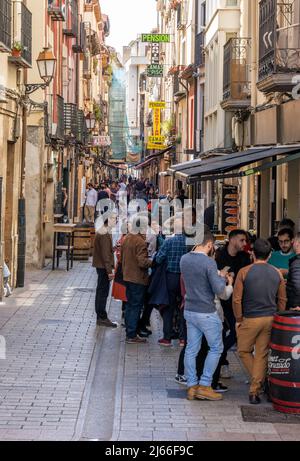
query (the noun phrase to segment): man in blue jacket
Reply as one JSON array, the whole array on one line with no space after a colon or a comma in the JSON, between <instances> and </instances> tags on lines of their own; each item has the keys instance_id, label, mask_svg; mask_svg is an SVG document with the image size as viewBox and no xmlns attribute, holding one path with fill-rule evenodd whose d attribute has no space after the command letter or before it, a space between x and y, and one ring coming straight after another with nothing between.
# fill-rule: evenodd
<instances>
[{"instance_id":1,"label":"man in blue jacket","mask_svg":"<svg viewBox=\"0 0 300 461\"><path fill-rule=\"evenodd\" d=\"M220 318L217 312L214 300L216 295L221 295L225 289L226 283L225 278L218 275L218 271L216 263L211 257L214 251L214 238L212 234L206 231L203 238L201 245L197 245L193 251L185 255L181 258L180 267L186 290L184 316L187 323L187 344L184 362L188 388L187 393L187 400L199 399L204 400L222 400L222 395L214 391L211 386L213 375L216 369L223 350L222 330L223 326ZM210 348L205 361L203 373L199 382L196 370L196 357L200 349L203 335L204 335Z\"/></svg>"}]
</instances>

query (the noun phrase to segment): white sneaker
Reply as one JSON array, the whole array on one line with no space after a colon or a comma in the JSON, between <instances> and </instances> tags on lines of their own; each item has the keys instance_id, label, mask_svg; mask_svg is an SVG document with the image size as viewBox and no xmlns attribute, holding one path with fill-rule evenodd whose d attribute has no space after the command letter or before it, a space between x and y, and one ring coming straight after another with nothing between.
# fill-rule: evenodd
<instances>
[{"instance_id":1,"label":"white sneaker","mask_svg":"<svg viewBox=\"0 0 300 461\"><path fill-rule=\"evenodd\" d=\"M228 365L223 365L221 368L221 372L220 377L224 379L229 379L233 376L232 375L231 373Z\"/></svg>"}]
</instances>

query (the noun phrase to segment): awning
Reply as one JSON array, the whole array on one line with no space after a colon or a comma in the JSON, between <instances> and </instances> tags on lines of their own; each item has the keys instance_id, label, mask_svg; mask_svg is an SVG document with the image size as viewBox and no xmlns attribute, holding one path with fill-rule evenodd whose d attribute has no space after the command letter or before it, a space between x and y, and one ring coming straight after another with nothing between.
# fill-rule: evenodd
<instances>
[{"instance_id":1,"label":"awning","mask_svg":"<svg viewBox=\"0 0 300 461\"><path fill-rule=\"evenodd\" d=\"M228 157L229 153L228 149L221 148L217 148L217 149L210 150L205 152L201 154L199 158L181 163L177 164L171 166L168 170L169 173L173 174L179 171L183 171L184 170L202 165L205 157L205 160L209 160L212 162L216 160L216 157L220 157L224 156Z\"/></svg>"},{"instance_id":2,"label":"awning","mask_svg":"<svg viewBox=\"0 0 300 461\"><path fill-rule=\"evenodd\" d=\"M245 151L231 154L220 157L203 160L200 165L196 166L187 165L188 167L179 171L175 172L175 177L182 180L183 179L190 183L196 181L202 181L213 180L237 177L245 177L287 162L300 158L300 144L297 145L272 147L251 148ZM276 157L280 155L287 155L279 159L272 159L271 161L247 170L239 170L243 167L253 164L271 157Z\"/></svg>"},{"instance_id":3,"label":"awning","mask_svg":"<svg viewBox=\"0 0 300 461\"><path fill-rule=\"evenodd\" d=\"M168 152L175 146L169 146L168 148L159 152L152 154L149 156L142 162L134 167L135 169L139 169L143 168L151 163L151 162L167 152Z\"/></svg>"}]
</instances>

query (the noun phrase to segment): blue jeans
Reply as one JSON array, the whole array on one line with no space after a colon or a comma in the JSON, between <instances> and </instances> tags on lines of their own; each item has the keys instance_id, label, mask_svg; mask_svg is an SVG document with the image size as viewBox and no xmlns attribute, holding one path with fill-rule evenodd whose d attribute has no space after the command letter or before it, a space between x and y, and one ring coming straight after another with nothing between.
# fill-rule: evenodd
<instances>
[{"instance_id":1,"label":"blue jeans","mask_svg":"<svg viewBox=\"0 0 300 461\"><path fill-rule=\"evenodd\" d=\"M126 293L127 301L125 305L125 318L126 334L127 338L135 338L137 335L137 330L141 312L143 308L146 290L147 287L143 285L130 282L126 282Z\"/></svg>"},{"instance_id":2,"label":"blue jeans","mask_svg":"<svg viewBox=\"0 0 300 461\"><path fill-rule=\"evenodd\" d=\"M222 323L217 313L207 314L199 313L188 311L184 311L184 316L187 323L187 344L184 361L185 369L185 375L187 379L187 387L195 386L199 384L205 386L211 386L213 375L218 365L223 349L222 331L223 327ZM209 347L209 351L205 361L203 372L199 382L198 381L196 369L196 358L201 347L202 339L203 334L205 337Z\"/></svg>"}]
</instances>

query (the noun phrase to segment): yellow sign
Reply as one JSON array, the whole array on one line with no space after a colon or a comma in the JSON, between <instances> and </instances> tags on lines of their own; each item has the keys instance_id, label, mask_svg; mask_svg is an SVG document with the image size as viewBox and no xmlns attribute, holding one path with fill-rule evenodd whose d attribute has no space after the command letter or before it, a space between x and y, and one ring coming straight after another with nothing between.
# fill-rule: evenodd
<instances>
[{"instance_id":1,"label":"yellow sign","mask_svg":"<svg viewBox=\"0 0 300 461\"><path fill-rule=\"evenodd\" d=\"M150 102L149 103L149 108L152 109L165 109L166 105L167 104L163 101L157 102L152 101Z\"/></svg>"},{"instance_id":2,"label":"yellow sign","mask_svg":"<svg viewBox=\"0 0 300 461\"><path fill-rule=\"evenodd\" d=\"M148 142L151 143L156 143L161 144L165 142L165 136L149 136L148 138Z\"/></svg>"},{"instance_id":3,"label":"yellow sign","mask_svg":"<svg viewBox=\"0 0 300 461\"><path fill-rule=\"evenodd\" d=\"M159 144L147 143L147 149L151 149L164 150L168 148L168 146L167 145Z\"/></svg>"},{"instance_id":4,"label":"yellow sign","mask_svg":"<svg viewBox=\"0 0 300 461\"><path fill-rule=\"evenodd\" d=\"M153 109L153 136L160 136L161 132L161 116L160 109L156 109Z\"/></svg>"}]
</instances>

